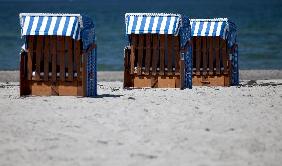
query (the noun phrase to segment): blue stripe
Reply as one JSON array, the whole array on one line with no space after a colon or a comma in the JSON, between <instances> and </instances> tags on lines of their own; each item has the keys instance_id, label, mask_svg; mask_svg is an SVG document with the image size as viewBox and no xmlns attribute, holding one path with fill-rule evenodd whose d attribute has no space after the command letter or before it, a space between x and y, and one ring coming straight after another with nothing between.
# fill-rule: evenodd
<instances>
[{"instance_id":1,"label":"blue stripe","mask_svg":"<svg viewBox=\"0 0 282 166\"><path fill-rule=\"evenodd\" d=\"M159 17L157 26L156 31L156 33L159 33L160 31L161 25L163 18L164 17Z\"/></svg>"},{"instance_id":2,"label":"blue stripe","mask_svg":"<svg viewBox=\"0 0 282 166\"><path fill-rule=\"evenodd\" d=\"M218 28L218 22L216 20L213 31L212 36L216 36L217 26Z\"/></svg>"},{"instance_id":3,"label":"blue stripe","mask_svg":"<svg viewBox=\"0 0 282 166\"><path fill-rule=\"evenodd\" d=\"M196 22L195 21L193 22L192 23L191 31L192 35L194 34Z\"/></svg>"},{"instance_id":4,"label":"blue stripe","mask_svg":"<svg viewBox=\"0 0 282 166\"><path fill-rule=\"evenodd\" d=\"M174 29L176 29L177 19L180 19L177 17L175 17L175 21L173 27L173 32L174 34L176 30Z\"/></svg>"},{"instance_id":5,"label":"blue stripe","mask_svg":"<svg viewBox=\"0 0 282 166\"><path fill-rule=\"evenodd\" d=\"M221 28L220 33L220 37L223 37L223 33L226 25L226 22L223 22Z\"/></svg>"},{"instance_id":6,"label":"blue stripe","mask_svg":"<svg viewBox=\"0 0 282 166\"><path fill-rule=\"evenodd\" d=\"M77 33L75 35L75 39L78 39L80 30L79 31L79 27L78 25L77 30L75 33Z\"/></svg>"},{"instance_id":7,"label":"blue stripe","mask_svg":"<svg viewBox=\"0 0 282 166\"><path fill-rule=\"evenodd\" d=\"M168 32L168 31L171 19L171 17L170 15L167 19L167 20L164 32L166 35Z\"/></svg>"},{"instance_id":8,"label":"blue stripe","mask_svg":"<svg viewBox=\"0 0 282 166\"><path fill-rule=\"evenodd\" d=\"M63 37L64 36L66 35L67 31L69 25L70 17L66 17L66 19L65 23L62 33Z\"/></svg>"},{"instance_id":9,"label":"blue stripe","mask_svg":"<svg viewBox=\"0 0 282 166\"><path fill-rule=\"evenodd\" d=\"M50 28L52 18L51 20L51 17L48 17L46 27L44 33L44 35L48 35L48 32Z\"/></svg>"},{"instance_id":10,"label":"blue stripe","mask_svg":"<svg viewBox=\"0 0 282 166\"><path fill-rule=\"evenodd\" d=\"M24 16L22 17L23 21L23 24L21 25L24 25L26 20L26 16Z\"/></svg>"},{"instance_id":11,"label":"blue stripe","mask_svg":"<svg viewBox=\"0 0 282 166\"><path fill-rule=\"evenodd\" d=\"M62 17L58 17L56 21L56 23L53 31L53 35L57 35L57 33L61 19L62 19Z\"/></svg>"},{"instance_id":12,"label":"blue stripe","mask_svg":"<svg viewBox=\"0 0 282 166\"><path fill-rule=\"evenodd\" d=\"M143 17L141 21L141 23L139 31L140 34L144 33L144 29L146 21L146 17Z\"/></svg>"},{"instance_id":13,"label":"blue stripe","mask_svg":"<svg viewBox=\"0 0 282 166\"><path fill-rule=\"evenodd\" d=\"M43 20L44 17L40 16L38 20L38 21L35 31L35 35L39 35L39 31L42 24Z\"/></svg>"},{"instance_id":14,"label":"blue stripe","mask_svg":"<svg viewBox=\"0 0 282 166\"><path fill-rule=\"evenodd\" d=\"M75 17L73 25L72 24L71 36L73 36L75 28L75 26L77 22L77 17Z\"/></svg>"},{"instance_id":15,"label":"blue stripe","mask_svg":"<svg viewBox=\"0 0 282 166\"><path fill-rule=\"evenodd\" d=\"M208 22L207 24L207 28L205 34L205 36L208 36L210 30L211 22Z\"/></svg>"},{"instance_id":16,"label":"blue stripe","mask_svg":"<svg viewBox=\"0 0 282 166\"><path fill-rule=\"evenodd\" d=\"M203 24L205 23L201 21L199 26L199 30L198 31L197 36L201 36L201 33L203 29Z\"/></svg>"},{"instance_id":17,"label":"blue stripe","mask_svg":"<svg viewBox=\"0 0 282 166\"><path fill-rule=\"evenodd\" d=\"M23 20L21 30L21 35L23 33L23 29L25 24L26 18L26 16L23 16L22 18Z\"/></svg>"},{"instance_id":18,"label":"blue stripe","mask_svg":"<svg viewBox=\"0 0 282 166\"><path fill-rule=\"evenodd\" d=\"M129 33L133 33L136 29L137 21L138 17L134 16L133 19L134 19L132 29L133 30Z\"/></svg>"},{"instance_id":19,"label":"blue stripe","mask_svg":"<svg viewBox=\"0 0 282 166\"><path fill-rule=\"evenodd\" d=\"M151 17L151 19L149 23L148 32L148 33L152 32L153 24L155 17L153 17L155 16Z\"/></svg>"},{"instance_id":20,"label":"blue stripe","mask_svg":"<svg viewBox=\"0 0 282 166\"><path fill-rule=\"evenodd\" d=\"M28 27L26 34L26 35L30 35L30 34L34 20L34 17L30 17L30 19Z\"/></svg>"}]
</instances>

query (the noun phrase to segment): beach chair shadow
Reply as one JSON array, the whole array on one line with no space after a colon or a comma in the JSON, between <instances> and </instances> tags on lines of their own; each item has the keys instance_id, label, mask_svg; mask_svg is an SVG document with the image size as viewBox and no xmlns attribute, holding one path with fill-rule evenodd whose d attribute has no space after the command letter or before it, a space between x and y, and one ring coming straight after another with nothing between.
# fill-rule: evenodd
<instances>
[{"instance_id":1,"label":"beach chair shadow","mask_svg":"<svg viewBox=\"0 0 282 166\"><path fill-rule=\"evenodd\" d=\"M100 94L94 97L95 98L118 98L123 96L125 95L120 95L106 94L101 94L100 96Z\"/></svg>"}]
</instances>

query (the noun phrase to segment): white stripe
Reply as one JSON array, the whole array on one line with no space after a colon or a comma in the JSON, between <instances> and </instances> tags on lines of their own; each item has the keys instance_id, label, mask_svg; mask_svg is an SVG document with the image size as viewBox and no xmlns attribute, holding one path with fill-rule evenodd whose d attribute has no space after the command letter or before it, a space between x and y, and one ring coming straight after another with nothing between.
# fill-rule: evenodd
<instances>
[{"instance_id":1,"label":"white stripe","mask_svg":"<svg viewBox=\"0 0 282 166\"><path fill-rule=\"evenodd\" d=\"M62 17L59 24L59 27L57 31L57 35L62 35L63 29L65 27L66 17Z\"/></svg>"},{"instance_id":2,"label":"white stripe","mask_svg":"<svg viewBox=\"0 0 282 166\"><path fill-rule=\"evenodd\" d=\"M58 17L52 17L51 23L48 33L48 35L55 35L53 33L55 26L57 18Z\"/></svg>"},{"instance_id":3,"label":"white stripe","mask_svg":"<svg viewBox=\"0 0 282 166\"><path fill-rule=\"evenodd\" d=\"M30 16L26 16L23 27L22 35L26 35L29 24L30 20Z\"/></svg>"},{"instance_id":4,"label":"white stripe","mask_svg":"<svg viewBox=\"0 0 282 166\"><path fill-rule=\"evenodd\" d=\"M152 30L151 34L152 33L156 33L157 24L158 24L159 17L155 17L154 20Z\"/></svg>"},{"instance_id":5,"label":"white stripe","mask_svg":"<svg viewBox=\"0 0 282 166\"><path fill-rule=\"evenodd\" d=\"M132 33L132 29L134 20L134 16L130 16L129 18L129 22L127 32L127 34L131 34Z\"/></svg>"},{"instance_id":6,"label":"white stripe","mask_svg":"<svg viewBox=\"0 0 282 166\"><path fill-rule=\"evenodd\" d=\"M206 36L207 26L208 22L204 22L203 24L203 28L201 34L201 36Z\"/></svg>"},{"instance_id":7,"label":"white stripe","mask_svg":"<svg viewBox=\"0 0 282 166\"><path fill-rule=\"evenodd\" d=\"M219 22L218 25L216 33L216 36L220 36L220 32L222 27L222 22Z\"/></svg>"},{"instance_id":8,"label":"white stripe","mask_svg":"<svg viewBox=\"0 0 282 166\"><path fill-rule=\"evenodd\" d=\"M168 34L173 34L173 28L175 21L176 17L171 17L169 28L168 30Z\"/></svg>"},{"instance_id":9,"label":"white stripe","mask_svg":"<svg viewBox=\"0 0 282 166\"><path fill-rule=\"evenodd\" d=\"M80 36L81 32L79 29L77 39L75 40L80 40ZM76 29L77 29L77 28L76 27Z\"/></svg>"},{"instance_id":10,"label":"white stripe","mask_svg":"<svg viewBox=\"0 0 282 166\"><path fill-rule=\"evenodd\" d=\"M193 36L197 36L200 24L200 22L196 22L195 27L194 33Z\"/></svg>"},{"instance_id":11,"label":"white stripe","mask_svg":"<svg viewBox=\"0 0 282 166\"><path fill-rule=\"evenodd\" d=\"M78 22L76 22L75 29L72 37L74 40L77 32L78 26ZM79 34L78 37L78 41L80 37L80 36Z\"/></svg>"},{"instance_id":12,"label":"white stripe","mask_svg":"<svg viewBox=\"0 0 282 166\"><path fill-rule=\"evenodd\" d=\"M35 30L36 30L39 18L40 17L34 17L34 19L32 27L30 34L31 35L35 35Z\"/></svg>"},{"instance_id":13,"label":"white stripe","mask_svg":"<svg viewBox=\"0 0 282 166\"><path fill-rule=\"evenodd\" d=\"M212 36L214 30L215 22L211 22L210 27L209 33L208 36Z\"/></svg>"},{"instance_id":14,"label":"white stripe","mask_svg":"<svg viewBox=\"0 0 282 166\"><path fill-rule=\"evenodd\" d=\"M42 24L39 31L39 35L44 35L44 31L45 31L48 19L48 17L44 17L42 23Z\"/></svg>"},{"instance_id":15,"label":"white stripe","mask_svg":"<svg viewBox=\"0 0 282 166\"><path fill-rule=\"evenodd\" d=\"M136 26L135 30L135 34L139 34L139 29L140 31L141 24L143 17L138 17Z\"/></svg>"},{"instance_id":16,"label":"white stripe","mask_svg":"<svg viewBox=\"0 0 282 166\"><path fill-rule=\"evenodd\" d=\"M146 20L144 29L144 33L148 33L148 31L150 23L151 17L147 17Z\"/></svg>"},{"instance_id":17,"label":"white stripe","mask_svg":"<svg viewBox=\"0 0 282 166\"><path fill-rule=\"evenodd\" d=\"M165 26L166 28L167 17L163 17L162 24L161 22L160 32L158 33L163 34L164 34Z\"/></svg>"},{"instance_id":18,"label":"white stripe","mask_svg":"<svg viewBox=\"0 0 282 166\"><path fill-rule=\"evenodd\" d=\"M70 19L69 24L67 29L66 36L70 36L71 34L72 29L74 25L73 26L75 18L76 17L70 17Z\"/></svg>"}]
</instances>

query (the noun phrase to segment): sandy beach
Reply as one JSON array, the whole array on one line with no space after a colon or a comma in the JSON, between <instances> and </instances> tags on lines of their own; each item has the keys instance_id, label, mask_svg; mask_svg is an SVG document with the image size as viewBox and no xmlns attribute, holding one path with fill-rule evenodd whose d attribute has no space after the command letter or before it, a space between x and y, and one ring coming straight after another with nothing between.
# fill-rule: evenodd
<instances>
[{"instance_id":1,"label":"sandy beach","mask_svg":"<svg viewBox=\"0 0 282 166\"><path fill-rule=\"evenodd\" d=\"M2 71L0 79L0 165L6 166L53 165L81 166L90 165L100 166L104 165L125 166L148 165L152 166L167 165L184 166L188 165L203 166L245 166L249 165L258 166L280 166L282 162L282 82L281 71L262 72L256 75L249 71L241 72L241 85L237 87L195 87L191 90L167 89L122 89L121 73L112 74L112 77L106 76L104 81L101 72L98 84L98 90L99 96L95 98L69 97L19 97L19 82L12 82L17 80L17 73L5 75Z\"/></svg>"}]
</instances>

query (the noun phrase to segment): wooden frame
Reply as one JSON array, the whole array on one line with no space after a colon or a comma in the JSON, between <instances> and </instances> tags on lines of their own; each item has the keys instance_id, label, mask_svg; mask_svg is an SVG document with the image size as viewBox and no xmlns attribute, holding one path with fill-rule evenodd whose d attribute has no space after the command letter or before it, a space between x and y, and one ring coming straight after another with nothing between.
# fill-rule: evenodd
<instances>
[{"instance_id":1,"label":"wooden frame","mask_svg":"<svg viewBox=\"0 0 282 166\"><path fill-rule=\"evenodd\" d=\"M75 40L70 37L56 36L27 36L26 38L27 50L21 53L20 64L20 95L32 95L47 96L51 95L66 96L86 96L86 75L87 57L90 53L96 46L95 44L91 45L87 50L82 50L82 42L80 39L79 41Z\"/></svg>"},{"instance_id":2,"label":"wooden frame","mask_svg":"<svg viewBox=\"0 0 282 166\"><path fill-rule=\"evenodd\" d=\"M130 45L125 48L124 55L124 87L126 88L130 87L139 88L147 87L158 88L184 88L184 59L180 59L180 41L179 36L170 35L150 34L129 34L130 41Z\"/></svg>"},{"instance_id":3,"label":"wooden frame","mask_svg":"<svg viewBox=\"0 0 282 166\"><path fill-rule=\"evenodd\" d=\"M227 41L219 37L210 37L202 36L200 37L196 36L192 38L193 46L193 76L192 81L193 85L198 86L230 86L231 84L232 71L231 62L229 55L230 51L227 46Z\"/></svg>"}]
</instances>

